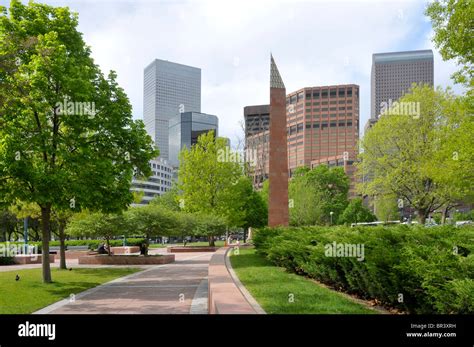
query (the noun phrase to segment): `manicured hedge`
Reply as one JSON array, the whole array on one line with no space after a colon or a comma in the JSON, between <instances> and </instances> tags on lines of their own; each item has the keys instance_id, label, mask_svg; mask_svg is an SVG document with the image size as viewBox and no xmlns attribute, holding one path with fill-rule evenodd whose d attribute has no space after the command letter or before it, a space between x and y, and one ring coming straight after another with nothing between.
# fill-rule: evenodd
<instances>
[{"instance_id":1,"label":"manicured hedge","mask_svg":"<svg viewBox=\"0 0 474 347\"><path fill-rule=\"evenodd\" d=\"M105 243L105 240L100 240L94 239L96 240L66 240L65 242L66 246L87 246L91 249L96 249L101 245L99 244ZM141 238L128 238L127 241L127 246L138 246L144 242L145 240ZM110 240L111 247L122 246L123 244L123 239L119 239L115 240ZM50 247L60 247L60 241L50 241ZM29 242L29 245L34 246L38 246L38 248L41 252L41 242ZM14 244L21 245L24 243L20 242L10 242L10 244Z\"/></svg>"},{"instance_id":2,"label":"manicured hedge","mask_svg":"<svg viewBox=\"0 0 474 347\"><path fill-rule=\"evenodd\" d=\"M0 266L7 265L11 265L15 264L14 259L13 261L13 257L0 256Z\"/></svg>"},{"instance_id":3,"label":"manicured hedge","mask_svg":"<svg viewBox=\"0 0 474 347\"><path fill-rule=\"evenodd\" d=\"M429 228L402 225L389 227L334 227L266 228L255 231L254 242L256 249L274 263L296 273L314 278L337 289L356 294L367 299L377 299L383 304L413 313L474 313L474 227L457 228L448 226ZM365 259L360 261L353 257L329 257L325 255L325 245L334 243L342 244L359 244L364 246Z\"/></svg>"}]
</instances>

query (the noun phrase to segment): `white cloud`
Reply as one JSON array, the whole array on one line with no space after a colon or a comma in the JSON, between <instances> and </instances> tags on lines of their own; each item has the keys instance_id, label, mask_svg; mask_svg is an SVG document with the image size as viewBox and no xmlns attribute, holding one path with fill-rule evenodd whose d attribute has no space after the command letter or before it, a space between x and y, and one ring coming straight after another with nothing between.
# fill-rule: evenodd
<instances>
[{"instance_id":1,"label":"white cloud","mask_svg":"<svg viewBox=\"0 0 474 347\"><path fill-rule=\"evenodd\" d=\"M307 86L353 83L360 85L361 106L360 110L361 130L370 113L370 68L373 53L391 51L433 48L427 37L430 30L423 13L425 3L418 1L267 1L258 0L249 1L144 1L77 1L73 3L64 0L48 2L57 5L67 5L79 12L80 27L97 63L105 70L114 69L118 74L118 81L130 97L135 117L141 118L143 106L143 68L156 58L164 59L202 68L202 111L220 116L220 135L231 137L234 143L243 115L243 106L269 103L269 53L273 52L288 92ZM435 52L435 83L443 85L450 83L449 76L455 69L454 64L443 62Z\"/></svg>"}]
</instances>

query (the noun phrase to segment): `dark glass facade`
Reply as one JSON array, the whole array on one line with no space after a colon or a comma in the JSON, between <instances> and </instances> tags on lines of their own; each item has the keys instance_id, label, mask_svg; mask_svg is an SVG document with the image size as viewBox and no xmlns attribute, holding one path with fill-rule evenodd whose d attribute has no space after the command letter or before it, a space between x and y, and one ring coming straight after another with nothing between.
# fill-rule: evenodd
<instances>
[{"instance_id":1,"label":"dark glass facade","mask_svg":"<svg viewBox=\"0 0 474 347\"><path fill-rule=\"evenodd\" d=\"M179 153L184 147L189 148L197 142L199 136L212 130L213 130L216 137L218 134L218 120L217 116L196 112L185 112L169 120L169 161L172 166L177 168L179 165Z\"/></svg>"}]
</instances>

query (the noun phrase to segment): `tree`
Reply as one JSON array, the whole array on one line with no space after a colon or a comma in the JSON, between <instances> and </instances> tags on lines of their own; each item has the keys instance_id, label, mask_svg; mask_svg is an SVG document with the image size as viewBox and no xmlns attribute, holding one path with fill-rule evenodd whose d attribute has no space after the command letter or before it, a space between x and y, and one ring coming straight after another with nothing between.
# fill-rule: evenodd
<instances>
[{"instance_id":1,"label":"tree","mask_svg":"<svg viewBox=\"0 0 474 347\"><path fill-rule=\"evenodd\" d=\"M400 213L398 205L397 197L394 195L385 195L383 196L376 196L374 201L375 209L375 214L379 220L385 222L395 220L400 220Z\"/></svg>"},{"instance_id":2,"label":"tree","mask_svg":"<svg viewBox=\"0 0 474 347\"><path fill-rule=\"evenodd\" d=\"M213 214L205 213L199 213L195 215L197 219L197 223L195 227L195 236L204 236L213 241L209 246L215 246L214 241L215 237L223 235L226 231L227 227L227 221L223 218L219 216Z\"/></svg>"},{"instance_id":3,"label":"tree","mask_svg":"<svg viewBox=\"0 0 474 347\"><path fill-rule=\"evenodd\" d=\"M348 203L349 180L343 169L339 167L331 168L325 165L321 165L311 170L306 167L298 168L295 172L289 186L290 208L290 223L293 225L304 225L329 224L332 218L333 222L338 220L339 216L346 207ZM331 212L333 213L331 219Z\"/></svg>"},{"instance_id":4,"label":"tree","mask_svg":"<svg viewBox=\"0 0 474 347\"><path fill-rule=\"evenodd\" d=\"M0 210L0 224L2 231L0 235L0 241L10 241L11 239L11 235L17 232L18 219L17 218L13 212L9 209L2 209L4 210Z\"/></svg>"},{"instance_id":5,"label":"tree","mask_svg":"<svg viewBox=\"0 0 474 347\"><path fill-rule=\"evenodd\" d=\"M162 206L149 204L145 206L132 208L126 212L126 219L130 229L145 237L144 255L148 254L149 239L152 237L165 236L170 236L177 233L179 225L177 214L167 209Z\"/></svg>"},{"instance_id":6,"label":"tree","mask_svg":"<svg viewBox=\"0 0 474 347\"><path fill-rule=\"evenodd\" d=\"M20 200L37 204L41 208L42 231L42 252L49 255L49 238L52 209L62 211L69 208L75 211L88 208L109 213L124 210L133 200L133 195L129 190L133 173L149 176L152 172L147 162L158 154L145 130L143 122L132 120L131 106L126 95L116 82L116 73L110 72L106 78L93 62L90 51L77 30L78 16L67 8L55 7L31 2L24 6L20 1L12 0L9 10L1 8L0 23L0 194L5 201ZM43 283L51 282L49 257L43 256Z\"/></svg>"},{"instance_id":7,"label":"tree","mask_svg":"<svg viewBox=\"0 0 474 347\"><path fill-rule=\"evenodd\" d=\"M181 210L179 200L179 190L177 185L173 184L170 190L166 191L164 194L154 197L150 202L151 205L159 205L169 209L170 210L175 211L179 211Z\"/></svg>"},{"instance_id":8,"label":"tree","mask_svg":"<svg viewBox=\"0 0 474 347\"><path fill-rule=\"evenodd\" d=\"M268 215L268 209L260 194L254 191L252 181L249 177L242 176L232 190L230 190L231 193L229 206L231 207L231 212L229 218L230 220L229 225L236 227L240 227L244 228L244 243L248 234L248 229L252 227L258 228L267 225Z\"/></svg>"},{"instance_id":9,"label":"tree","mask_svg":"<svg viewBox=\"0 0 474 347\"><path fill-rule=\"evenodd\" d=\"M361 161L358 165L358 174L365 173L372 178L359 186L359 191L366 195L377 196L393 195L417 211L419 221L422 225L431 212L443 207L449 209L461 200L468 199L472 194L472 187L474 167L473 151L474 140L472 136L473 120L463 99L454 96L449 90L445 91L425 86L413 86L411 92L402 97L399 102L405 105L418 105L419 112L409 115L394 110L382 115L377 123L364 137L360 143L362 150Z\"/></svg>"},{"instance_id":10,"label":"tree","mask_svg":"<svg viewBox=\"0 0 474 347\"><path fill-rule=\"evenodd\" d=\"M474 21L474 2L471 0L437 0L428 5L425 14L430 17L435 34L433 40L440 53L444 60L455 59L458 64L461 65L461 69L453 75L455 81L466 85L472 90L474 86L474 37L473 33Z\"/></svg>"},{"instance_id":11,"label":"tree","mask_svg":"<svg viewBox=\"0 0 474 347\"><path fill-rule=\"evenodd\" d=\"M178 235L179 233L182 238L185 246L186 238L187 236L191 236L191 237L196 235L196 231L199 221L199 217L195 214L183 212L180 212L176 215L178 216L179 226L179 230Z\"/></svg>"},{"instance_id":12,"label":"tree","mask_svg":"<svg viewBox=\"0 0 474 347\"><path fill-rule=\"evenodd\" d=\"M95 212L91 213L87 212L82 212L74 215L67 227L66 232L70 235L78 237L96 237L105 239L107 246L109 257L111 254L111 249L110 240L116 237L126 235L129 233L129 226L123 214Z\"/></svg>"},{"instance_id":13,"label":"tree","mask_svg":"<svg viewBox=\"0 0 474 347\"><path fill-rule=\"evenodd\" d=\"M34 203L27 203L22 201L16 200L9 208L10 211L15 214L16 218L21 222L28 218L28 235L32 240L36 241L40 241L41 239L38 228L41 220L41 211L38 205Z\"/></svg>"},{"instance_id":14,"label":"tree","mask_svg":"<svg viewBox=\"0 0 474 347\"><path fill-rule=\"evenodd\" d=\"M346 224L368 222L373 222L377 220L376 216L366 207L363 204L362 199L356 198L351 200L345 209L342 213L339 218L339 224Z\"/></svg>"},{"instance_id":15,"label":"tree","mask_svg":"<svg viewBox=\"0 0 474 347\"><path fill-rule=\"evenodd\" d=\"M213 215L225 219L230 219L234 210L235 199L228 199L232 194L235 185L243 173L241 165L236 161L232 161L230 156L226 157L222 153L228 153L228 148L226 145L226 140L221 138L215 138L212 131L200 136L196 144L189 149L185 148L180 152L180 167L178 179L179 198L184 204L183 209L187 212L195 212L202 213L206 215ZM209 245L214 245L214 233L207 233L209 238Z\"/></svg>"}]
</instances>

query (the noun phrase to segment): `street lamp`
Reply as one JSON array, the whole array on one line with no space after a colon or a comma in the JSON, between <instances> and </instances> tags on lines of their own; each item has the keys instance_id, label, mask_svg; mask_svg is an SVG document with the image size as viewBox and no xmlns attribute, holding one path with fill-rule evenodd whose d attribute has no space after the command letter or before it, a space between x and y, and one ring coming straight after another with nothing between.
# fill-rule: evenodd
<instances>
[{"instance_id":1,"label":"street lamp","mask_svg":"<svg viewBox=\"0 0 474 347\"><path fill-rule=\"evenodd\" d=\"M333 224L332 219L332 217L334 213L332 210L330 213L330 224L332 225Z\"/></svg>"}]
</instances>

